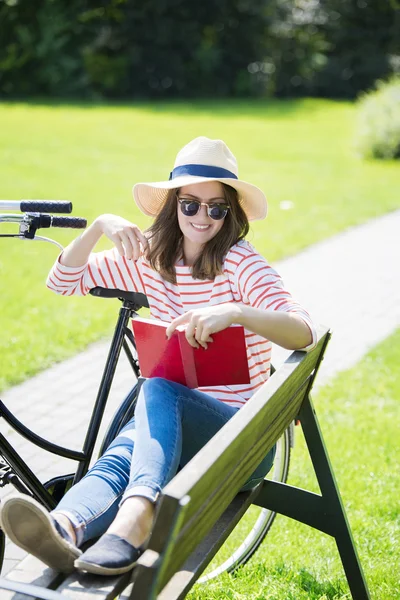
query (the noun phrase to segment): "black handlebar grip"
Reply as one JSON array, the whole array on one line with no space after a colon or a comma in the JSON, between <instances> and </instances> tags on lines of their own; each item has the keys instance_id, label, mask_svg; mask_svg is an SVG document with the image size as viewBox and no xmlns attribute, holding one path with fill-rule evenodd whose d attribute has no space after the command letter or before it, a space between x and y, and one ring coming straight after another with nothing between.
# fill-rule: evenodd
<instances>
[{"instance_id":1,"label":"black handlebar grip","mask_svg":"<svg viewBox=\"0 0 400 600\"><path fill-rule=\"evenodd\" d=\"M67 201L58 201L26 200L22 200L20 203L20 208L21 212L33 212L56 213L66 213L68 214L72 212L72 203Z\"/></svg>"},{"instance_id":2,"label":"black handlebar grip","mask_svg":"<svg viewBox=\"0 0 400 600\"><path fill-rule=\"evenodd\" d=\"M64 228L85 229L87 225L87 220L83 218L77 217L59 217L56 216L52 218L51 226L54 227Z\"/></svg>"}]
</instances>

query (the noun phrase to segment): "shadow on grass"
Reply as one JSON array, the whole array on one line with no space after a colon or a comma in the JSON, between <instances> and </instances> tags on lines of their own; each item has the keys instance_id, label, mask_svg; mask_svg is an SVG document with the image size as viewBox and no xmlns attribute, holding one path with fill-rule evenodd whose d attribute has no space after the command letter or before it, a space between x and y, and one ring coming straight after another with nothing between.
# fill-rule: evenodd
<instances>
[{"instance_id":1,"label":"shadow on grass","mask_svg":"<svg viewBox=\"0 0 400 600\"><path fill-rule=\"evenodd\" d=\"M127 110L138 109L159 114L187 116L193 115L216 116L220 118L245 117L284 118L293 113L312 112L322 111L336 102L329 100L325 100L310 98L304 98L289 100L263 99L198 99L173 100L169 101L151 100L118 101L92 100L85 101L72 99L56 99L40 98L26 99L22 98L8 101L0 101L0 106L13 106L20 105L37 107L91 109L119 108Z\"/></svg>"},{"instance_id":2,"label":"shadow on grass","mask_svg":"<svg viewBox=\"0 0 400 600\"><path fill-rule=\"evenodd\" d=\"M298 600L299 597L309 600L320 600L322 597L325 600L344 600L350 598L349 590L345 580L336 578L324 581L319 580L311 573L304 568L296 570L284 563L278 564L271 568L260 563L249 568L249 573L246 573L247 578L250 574L252 580L259 582L262 586L265 582L269 582L269 587L274 587L272 582L275 582L276 588L281 591L285 590L285 600ZM240 569L231 577L242 577L245 573Z\"/></svg>"},{"instance_id":3,"label":"shadow on grass","mask_svg":"<svg viewBox=\"0 0 400 600\"><path fill-rule=\"evenodd\" d=\"M320 599L321 597L325 597L329 600L341 597L347 593L340 581L326 581L322 582L317 580L314 576L305 569L302 569L294 575L294 582L296 582L299 588L307 593L310 599Z\"/></svg>"}]
</instances>

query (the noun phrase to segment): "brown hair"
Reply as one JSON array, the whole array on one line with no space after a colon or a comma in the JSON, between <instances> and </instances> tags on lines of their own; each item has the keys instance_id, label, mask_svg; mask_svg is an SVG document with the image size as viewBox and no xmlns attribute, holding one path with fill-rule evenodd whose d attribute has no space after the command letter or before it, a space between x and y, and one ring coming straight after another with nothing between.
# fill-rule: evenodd
<instances>
[{"instance_id":1,"label":"brown hair","mask_svg":"<svg viewBox=\"0 0 400 600\"><path fill-rule=\"evenodd\" d=\"M222 273L222 267L225 256L233 245L246 236L249 230L249 224L247 216L240 203L237 191L228 185L222 184L225 201L230 207L221 229L212 239L207 242L192 268L192 277L201 280L214 279L217 275ZM163 279L171 283L176 283L176 277L175 264L182 255L182 249L183 235L179 226L177 214L177 200L179 189L169 190L166 201L151 227L147 230L149 234L150 248L148 256L151 267L162 275Z\"/></svg>"}]
</instances>

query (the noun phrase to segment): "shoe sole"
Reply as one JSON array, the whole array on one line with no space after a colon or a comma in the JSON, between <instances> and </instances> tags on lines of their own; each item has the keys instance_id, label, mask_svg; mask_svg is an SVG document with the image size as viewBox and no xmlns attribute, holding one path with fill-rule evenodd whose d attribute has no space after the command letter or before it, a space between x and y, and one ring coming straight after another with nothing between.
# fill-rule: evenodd
<instances>
[{"instance_id":1,"label":"shoe sole","mask_svg":"<svg viewBox=\"0 0 400 600\"><path fill-rule=\"evenodd\" d=\"M86 572L92 574L110 576L116 575L120 575L130 571L136 566L137 561L125 567L113 568L108 568L77 558L74 564L75 568L81 571Z\"/></svg>"},{"instance_id":2,"label":"shoe sole","mask_svg":"<svg viewBox=\"0 0 400 600\"><path fill-rule=\"evenodd\" d=\"M13 497L2 502L0 521L2 528L12 542L18 546L41 560L50 567L58 571L68 573L74 571L74 561L82 554L80 550L62 538L57 532L50 516L38 502L31 498Z\"/></svg>"}]
</instances>

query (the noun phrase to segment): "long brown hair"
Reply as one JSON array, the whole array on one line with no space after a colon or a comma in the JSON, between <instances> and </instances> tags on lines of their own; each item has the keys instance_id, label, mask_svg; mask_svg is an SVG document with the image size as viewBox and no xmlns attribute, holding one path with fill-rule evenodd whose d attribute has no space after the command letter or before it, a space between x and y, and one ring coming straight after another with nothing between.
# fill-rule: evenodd
<instances>
[{"instance_id":1,"label":"long brown hair","mask_svg":"<svg viewBox=\"0 0 400 600\"><path fill-rule=\"evenodd\" d=\"M222 183L225 201L230 207L221 229L212 239L207 242L192 267L192 277L201 280L213 279L222 272L222 267L225 256L233 245L246 236L249 230L249 224L247 216L240 203L237 191L233 188ZM177 200L180 189L173 189L168 192L167 199L152 225L148 230L150 246L148 257L151 267L162 275L163 279L171 283L176 283L176 277L175 264L182 256L183 235L179 226L177 214Z\"/></svg>"}]
</instances>

